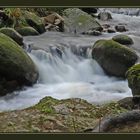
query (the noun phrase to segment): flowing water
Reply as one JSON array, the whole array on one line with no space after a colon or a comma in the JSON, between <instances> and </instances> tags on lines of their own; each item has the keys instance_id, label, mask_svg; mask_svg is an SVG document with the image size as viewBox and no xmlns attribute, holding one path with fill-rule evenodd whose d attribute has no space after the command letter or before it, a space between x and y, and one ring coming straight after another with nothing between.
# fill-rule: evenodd
<instances>
[{"instance_id":1,"label":"flowing water","mask_svg":"<svg viewBox=\"0 0 140 140\"><path fill-rule=\"evenodd\" d=\"M102 69L97 63L96 61L91 58L91 47L97 39L106 38L108 39L115 35L119 33L109 34L105 33L98 37L92 36L78 35L65 33L51 32L47 32L39 36L25 37L24 40L26 44L28 51L29 49L29 43L34 49L29 54L32 59L35 63L39 71L40 76L38 82L32 87L27 87L22 91L13 93L0 98L0 111L14 110L26 108L33 105L37 103L46 96L50 96L58 99L75 98L81 98L95 104L102 104L107 102L114 101L130 96L132 96L131 91L128 87L127 81L118 78L112 77L107 76ZM131 36L134 40L135 44L134 46L135 50L139 51L138 47L140 39L138 35L133 34L134 32L133 25L132 28L127 34L131 34ZM119 23L123 15L113 14L115 18L114 19ZM134 20L129 24L137 24ZM62 51L56 51L56 48L60 48L58 49ZM112 24L116 24L115 20ZM138 20L135 16L134 19ZM129 17L127 15L126 19Z\"/></svg>"}]
</instances>

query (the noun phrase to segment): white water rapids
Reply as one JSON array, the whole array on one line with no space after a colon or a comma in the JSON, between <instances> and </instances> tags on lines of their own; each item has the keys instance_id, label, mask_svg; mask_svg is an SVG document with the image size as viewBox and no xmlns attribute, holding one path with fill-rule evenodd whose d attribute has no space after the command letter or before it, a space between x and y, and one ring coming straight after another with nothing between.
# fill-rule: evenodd
<instances>
[{"instance_id":1,"label":"white water rapids","mask_svg":"<svg viewBox=\"0 0 140 140\"><path fill-rule=\"evenodd\" d=\"M38 50L34 50L29 54L39 70L39 74L40 76L37 84L32 87L28 87L22 91L13 93L0 98L0 111L16 110L26 108L32 106L37 103L43 98L47 96L51 96L51 97L59 99L74 98L81 98L86 100L92 103L100 104L121 99L130 96L132 96L126 80L122 80L114 77L110 77L105 74L100 66L94 60L90 58L90 50L88 53L89 57L85 58L81 56L76 55L72 52L70 48L72 47L76 48L80 48L81 46L86 47L92 46L96 40L103 38L110 38L115 35L119 33L111 34L104 34L98 37L88 36L81 35L81 36L76 35L51 32L47 32L40 36L24 37L25 42L33 42L34 48L41 48ZM53 56L45 51L48 46L60 46L64 48L62 58L57 56ZM117 19L122 18L122 15L119 14ZM140 40L138 36L136 43ZM118 14L114 14L116 18L117 15ZM43 48L45 50L40 50ZM134 22L134 20L131 21Z\"/></svg>"}]
</instances>

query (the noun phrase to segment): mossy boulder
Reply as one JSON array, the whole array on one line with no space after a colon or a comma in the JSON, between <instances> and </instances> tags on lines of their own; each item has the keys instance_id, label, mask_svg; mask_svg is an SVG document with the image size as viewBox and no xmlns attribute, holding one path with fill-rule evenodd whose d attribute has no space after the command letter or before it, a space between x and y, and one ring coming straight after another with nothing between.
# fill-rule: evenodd
<instances>
[{"instance_id":1,"label":"mossy boulder","mask_svg":"<svg viewBox=\"0 0 140 140\"><path fill-rule=\"evenodd\" d=\"M45 31L45 26L42 19L38 16L35 14L31 12L26 11L22 11L22 15L25 19L28 24L35 29L40 33L44 33L46 30Z\"/></svg>"},{"instance_id":2,"label":"mossy boulder","mask_svg":"<svg viewBox=\"0 0 140 140\"><path fill-rule=\"evenodd\" d=\"M38 77L38 72L36 68L36 67L31 59L26 53L17 43L7 36L1 33L0 34L0 96L4 95L13 91L19 89L25 85L28 86L30 86L36 82Z\"/></svg>"},{"instance_id":3,"label":"mossy boulder","mask_svg":"<svg viewBox=\"0 0 140 140\"><path fill-rule=\"evenodd\" d=\"M126 45L132 45L134 43L132 39L132 38L129 37L129 36L121 34L122 35L117 35L112 38L112 40L113 40L121 44Z\"/></svg>"},{"instance_id":4,"label":"mossy boulder","mask_svg":"<svg viewBox=\"0 0 140 140\"><path fill-rule=\"evenodd\" d=\"M23 36L32 36L39 35L39 32L37 31L32 27L23 27L21 28L17 28L16 31Z\"/></svg>"},{"instance_id":5,"label":"mossy boulder","mask_svg":"<svg viewBox=\"0 0 140 140\"><path fill-rule=\"evenodd\" d=\"M133 96L139 95L140 97L140 64L137 64L133 66L126 72L126 76L128 80L128 84L132 91Z\"/></svg>"},{"instance_id":6,"label":"mossy boulder","mask_svg":"<svg viewBox=\"0 0 140 140\"><path fill-rule=\"evenodd\" d=\"M93 59L95 59L101 66L108 75L110 75L120 77L125 77L125 74L128 69L133 65L134 65L138 58L135 52L129 48L116 42L112 40L98 40L94 45L92 51L92 55Z\"/></svg>"},{"instance_id":7,"label":"mossy boulder","mask_svg":"<svg viewBox=\"0 0 140 140\"><path fill-rule=\"evenodd\" d=\"M65 19L64 23L65 21L65 30L67 31L81 33L89 30L90 29L94 30L98 29L102 29L101 25L90 15L83 11L78 8L69 8L63 11L63 18Z\"/></svg>"},{"instance_id":8,"label":"mossy boulder","mask_svg":"<svg viewBox=\"0 0 140 140\"><path fill-rule=\"evenodd\" d=\"M11 38L20 45L23 45L23 38L15 29L11 28L1 28L0 31L0 33L2 33L10 37Z\"/></svg>"}]
</instances>

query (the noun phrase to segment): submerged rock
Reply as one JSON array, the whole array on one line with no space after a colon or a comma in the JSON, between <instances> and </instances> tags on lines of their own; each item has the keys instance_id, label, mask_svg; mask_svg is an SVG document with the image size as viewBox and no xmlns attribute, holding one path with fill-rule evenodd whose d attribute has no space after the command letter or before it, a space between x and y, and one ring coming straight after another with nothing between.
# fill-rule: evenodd
<instances>
[{"instance_id":1,"label":"submerged rock","mask_svg":"<svg viewBox=\"0 0 140 140\"><path fill-rule=\"evenodd\" d=\"M23 36L32 36L39 35L39 32L37 31L32 27L23 27L21 28L17 28L16 31Z\"/></svg>"},{"instance_id":2,"label":"submerged rock","mask_svg":"<svg viewBox=\"0 0 140 140\"><path fill-rule=\"evenodd\" d=\"M88 30L90 31L84 32L81 34L88 35L98 36L102 34L100 31L92 30Z\"/></svg>"},{"instance_id":3,"label":"submerged rock","mask_svg":"<svg viewBox=\"0 0 140 140\"><path fill-rule=\"evenodd\" d=\"M119 32L125 32L129 30L127 29L125 29L127 28L123 25L119 25L115 26L116 31Z\"/></svg>"},{"instance_id":4,"label":"submerged rock","mask_svg":"<svg viewBox=\"0 0 140 140\"><path fill-rule=\"evenodd\" d=\"M140 96L140 64L137 64L133 66L127 71L126 76L128 80L128 84L132 91L133 96L138 96L136 95Z\"/></svg>"},{"instance_id":5,"label":"submerged rock","mask_svg":"<svg viewBox=\"0 0 140 140\"><path fill-rule=\"evenodd\" d=\"M103 24L102 27L106 29L110 28L111 26L108 24Z\"/></svg>"},{"instance_id":6,"label":"submerged rock","mask_svg":"<svg viewBox=\"0 0 140 140\"><path fill-rule=\"evenodd\" d=\"M45 26L42 19L33 13L31 12L26 11L22 11L22 15L25 19L28 24L32 27L36 29L39 33L43 33L47 30L45 30Z\"/></svg>"},{"instance_id":7,"label":"submerged rock","mask_svg":"<svg viewBox=\"0 0 140 140\"><path fill-rule=\"evenodd\" d=\"M0 96L5 94L10 93L26 85L26 86L30 86L36 82L38 78L38 72L32 60L31 59L17 43L7 36L1 33L0 34Z\"/></svg>"},{"instance_id":8,"label":"submerged rock","mask_svg":"<svg viewBox=\"0 0 140 140\"><path fill-rule=\"evenodd\" d=\"M115 33L116 31L114 29L110 28L106 30L108 31L106 32L111 33Z\"/></svg>"},{"instance_id":9,"label":"submerged rock","mask_svg":"<svg viewBox=\"0 0 140 140\"><path fill-rule=\"evenodd\" d=\"M11 38L20 45L23 45L23 38L17 31L12 28L2 28L1 27L0 32L10 37Z\"/></svg>"},{"instance_id":10,"label":"submerged rock","mask_svg":"<svg viewBox=\"0 0 140 140\"><path fill-rule=\"evenodd\" d=\"M128 69L133 65L134 65L138 58L135 52L129 48L118 43L112 40L98 40L94 45L92 51L92 55L93 59L95 59L101 66L108 75L110 75L120 77L125 77L125 74Z\"/></svg>"},{"instance_id":11,"label":"submerged rock","mask_svg":"<svg viewBox=\"0 0 140 140\"><path fill-rule=\"evenodd\" d=\"M112 40L113 40L121 44L126 45L132 45L134 43L132 39L132 38L129 37L129 36L121 34L122 35L117 35L112 38Z\"/></svg>"},{"instance_id":12,"label":"submerged rock","mask_svg":"<svg viewBox=\"0 0 140 140\"><path fill-rule=\"evenodd\" d=\"M90 15L77 8L69 8L63 11L63 17L65 21L65 27L66 31L73 32L76 30L77 33L81 33L89 30L90 29L94 29L101 28L101 25Z\"/></svg>"}]
</instances>

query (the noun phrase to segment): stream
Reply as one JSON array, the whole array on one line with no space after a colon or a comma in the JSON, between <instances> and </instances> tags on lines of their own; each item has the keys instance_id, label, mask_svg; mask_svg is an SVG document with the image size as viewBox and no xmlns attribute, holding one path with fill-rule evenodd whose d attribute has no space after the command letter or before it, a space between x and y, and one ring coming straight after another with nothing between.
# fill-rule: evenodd
<instances>
[{"instance_id":1,"label":"stream","mask_svg":"<svg viewBox=\"0 0 140 140\"><path fill-rule=\"evenodd\" d=\"M39 78L37 83L32 87L25 87L22 91L18 91L0 98L0 111L4 111L15 110L23 109L34 105L38 103L41 99L47 96L50 96L57 99L77 98L81 98L86 100L91 103L96 104L101 104L106 103L112 101L117 101L123 98L127 97L132 96L131 91L128 86L127 80L123 80L119 78L107 76L97 62L91 58L91 48L96 41L103 38L108 39L115 35L120 33L115 33L111 34L107 33L104 33L100 36L95 36L81 35L69 33L47 32L39 36L32 36L24 37L24 41L26 45L27 49L29 49L28 46L31 45L33 49L29 54L32 59L36 65L39 71ZM108 21L109 24L113 24L122 22L128 24L129 31L125 33L130 35L134 41L134 45L130 46L139 53L139 45L140 39L139 34L140 28L140 17L132 16L130 21L130 15L127 15L112 13L113 21ZM52 50L55 50L55 48L59 48L63 54Z\"/></svg>"}]
</instances>

